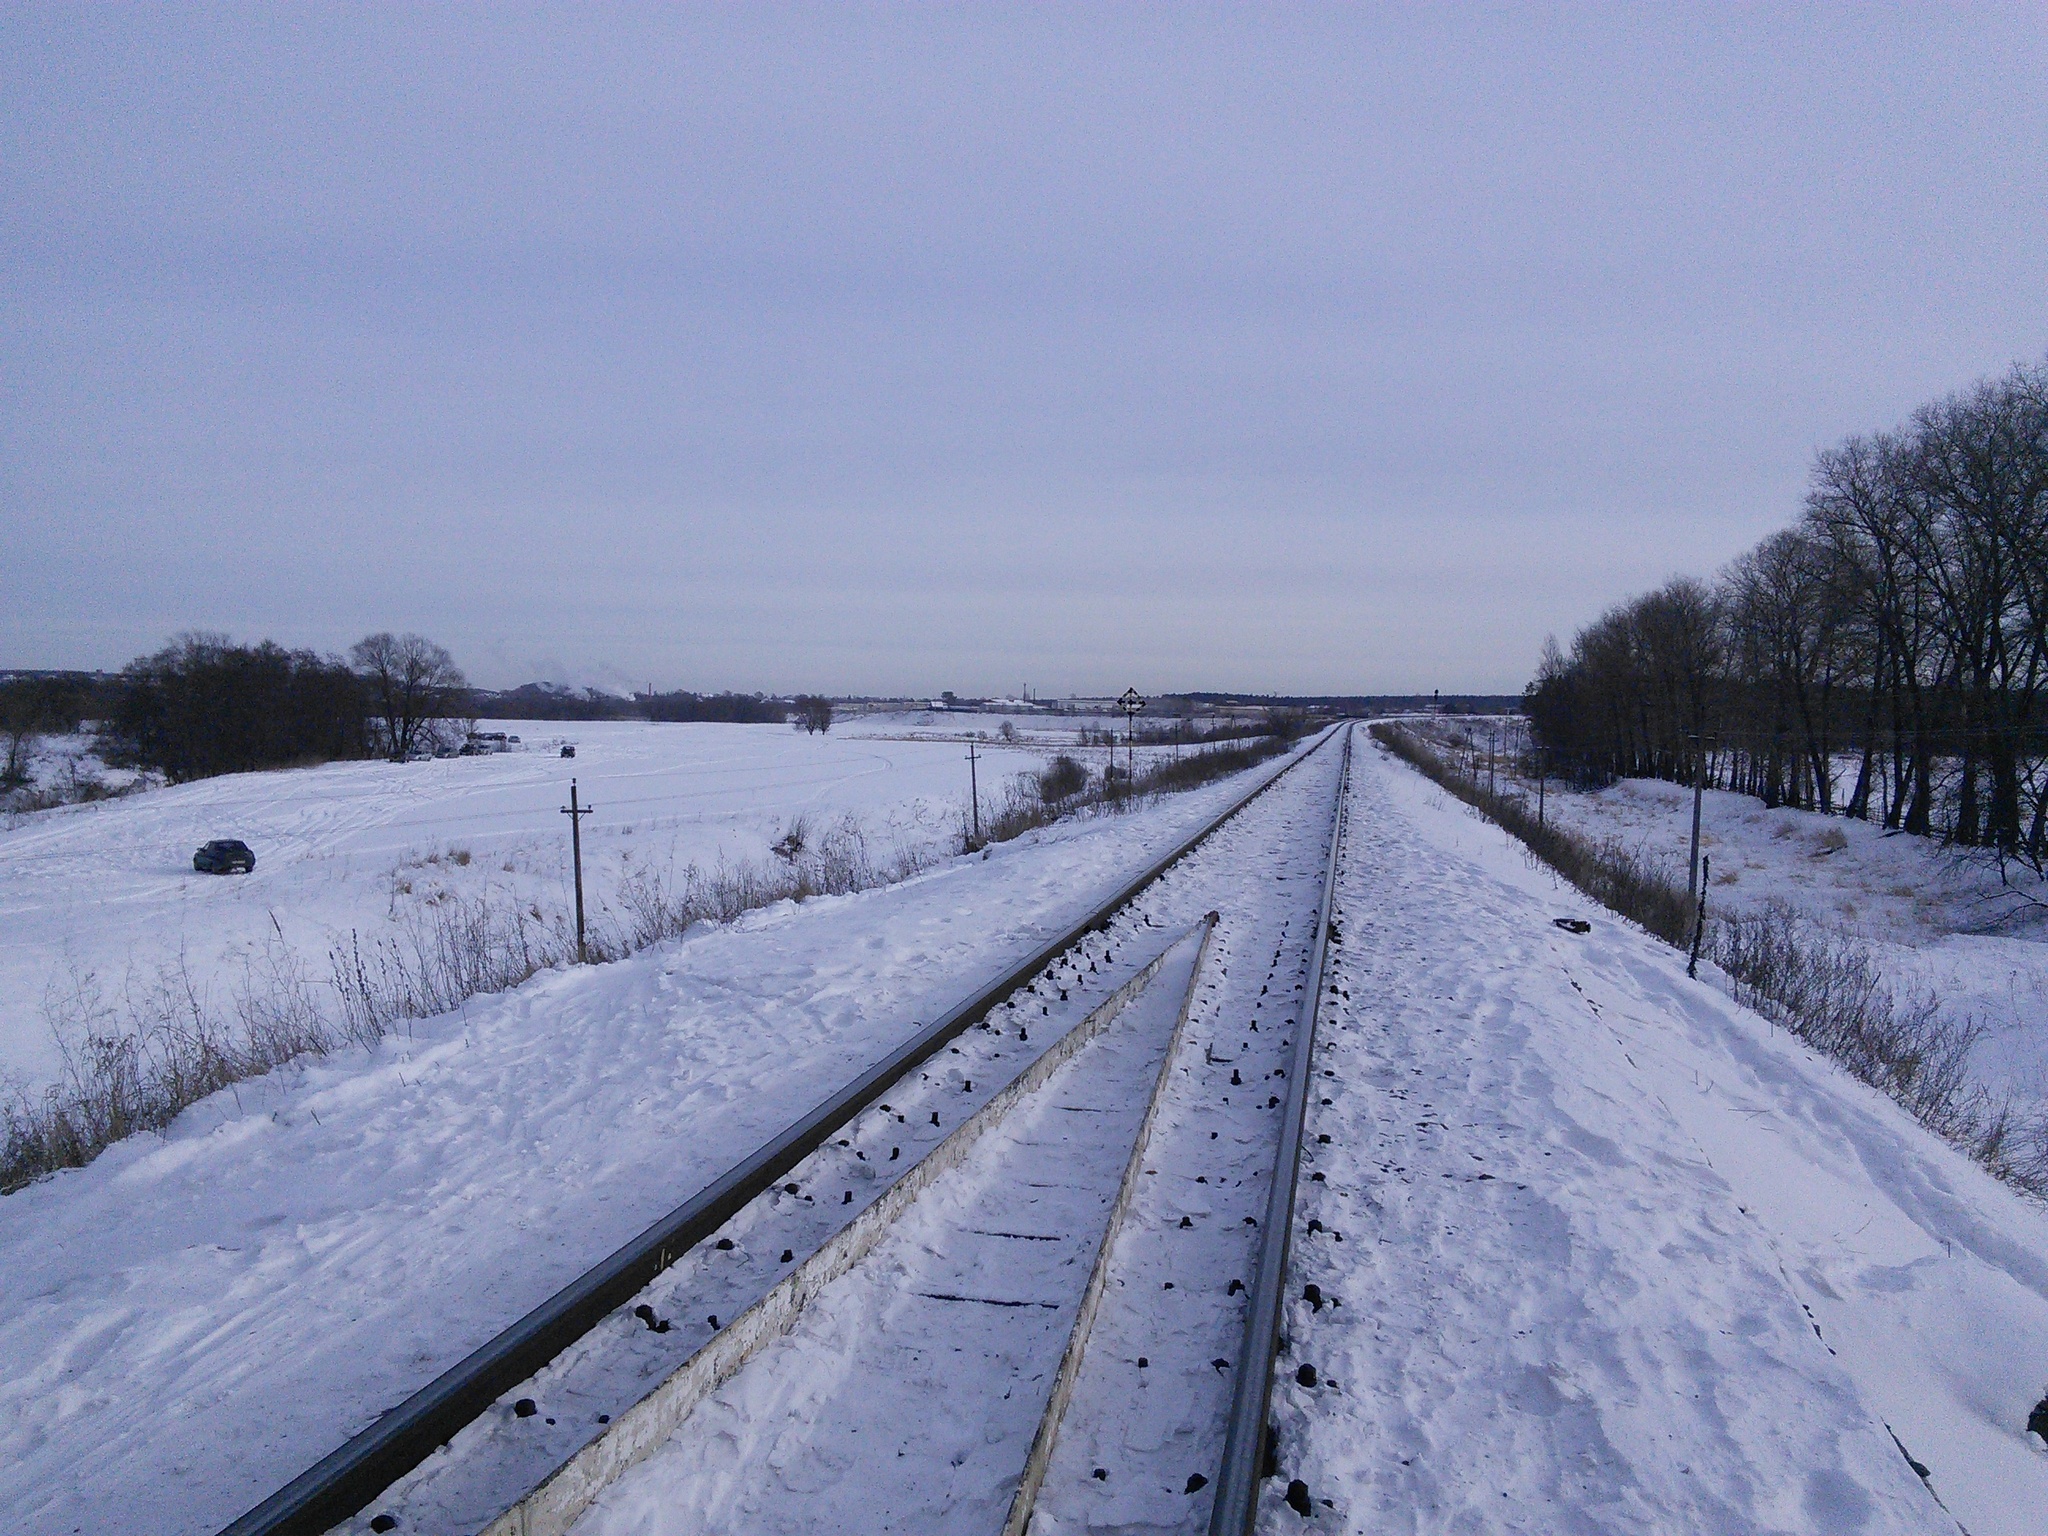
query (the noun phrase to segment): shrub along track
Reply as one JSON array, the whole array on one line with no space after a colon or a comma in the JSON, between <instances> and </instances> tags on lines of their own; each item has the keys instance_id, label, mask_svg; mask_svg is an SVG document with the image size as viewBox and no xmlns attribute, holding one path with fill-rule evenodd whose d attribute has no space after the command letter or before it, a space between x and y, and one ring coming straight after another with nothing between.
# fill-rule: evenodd
<instances>
[{"instance_id":1,"label":"shrub along track","mask_svg":"<svg viewBox=\"0 0 2048 1536\"><path fill-rule=\"evenodd\" d=\"M593 1444L620 1443L610 1428L636 1402L734 1331L718 1318L740 1315L789 1273L799 1251L829 1245L840 1222L873 1206L888 1180L888 1163L911 1168L952 1123L1046 1048L1028 1036L1034 1015L1047 1032L1160 957L1160 910L1184 918L1206 880L1201 872L1251 836L1234 817L1301 762L1319 760L1334 771L1338 752L1317 750L1270 774L1190 839L1045 948L942 1017L661 1221L228 1528L233 1533L324 1530L358 1512L364 1528L392 1529L380 1492L415 1467L421 1469L393 1497L438 1481L458 1505L435 1520L478 1528L507 1505L505 1475L515 1477L514 1500ZM576 1373L617 1410L572 1418L540 1410L529 1377L574 1396ZM532 1428L520 1453L493 1463L497 1450L468 1454L507 1423ZM1297 944L1305 949L1314 909L1291 916ZM1201 861L1179 862L1226 827ZM825 1183L844 1183L836 1208L821 1188ZM522 1511L509 1529L541 1529Z\"/></svg>"}]
</instances>

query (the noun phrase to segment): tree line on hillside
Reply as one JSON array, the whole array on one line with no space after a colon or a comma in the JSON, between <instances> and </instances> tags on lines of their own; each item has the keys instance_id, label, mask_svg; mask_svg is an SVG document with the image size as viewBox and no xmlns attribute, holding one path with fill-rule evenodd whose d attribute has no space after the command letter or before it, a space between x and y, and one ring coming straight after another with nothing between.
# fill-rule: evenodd
<instances>
[{"instance_id":1,"label":"tree line on hillside","mask_svg":"<svg viewBox=\"0 0 2048 1536\"><path fill-rule=\"evenodd\" d=\"M1685 577L1615 607L1576 635L1567 655L1550 642L1524 700L1535 738L1560 768L1594 782L1617 776L1650 776L1735 789L1775 804L1846 814L2048 867L2048 726L2041 704L2048 677L2048 366L2018 365L2002 376L1925 405L1897 429L1852 437L1816 456L1802 517L1743 555L1711 582Z\"/></svg>"},{"instance_id":2,"label":"tree line on hillside","mask_svg":"<svg viewBox=\"0 0 2048 1536\"><path fill-rule=\"evenodd\" d=\"M219 634L189 633L124 667L109 710L100 723L100 749L112 764L156 770L172 782L302 763L380 756L397 760L452 743L457 732L467 732L469 687L446 648L418 635L373 634L355 645L346 659L265 641L245 646Z\"/></svg>"},{"instance_id":3,"label":"tree line on hillside","mask_svg":"<svg viewBox=\"0 0 2048 1536\"><path fill-rule=\"evenodd\" d=\"M781 723L790 718L791 708L789 701L768 696L725 693L702 695L685 691L637 694L632 702L637 718L666 722Z\"/></svg>"},{"instance_id":4,"label":"tree line on hillside","mask_svg":"<svg viewBox=\"0 0 2048 1536\"><path fill-rule=\"evenodd\" d=\"M155 771L173 783L255 769L368 757L402 759L458 745L482 712L519 719L693 721L779 724L793 715L790 701L757 695L647 692L633 698L532 684L498 694L473 689L447 649L418 634L367 636L343 656L286 648L271 640L242 645L221 634L193 631L134 661L112 678L81 674L23 674L0 680L0 790L18 789L30 781L29 764L38 736L74 732L94 722L99 753L110 765ZM794 712L799 728L825 729L832 709L824 699L805 695Z\"/></svg>"}]
</instances>

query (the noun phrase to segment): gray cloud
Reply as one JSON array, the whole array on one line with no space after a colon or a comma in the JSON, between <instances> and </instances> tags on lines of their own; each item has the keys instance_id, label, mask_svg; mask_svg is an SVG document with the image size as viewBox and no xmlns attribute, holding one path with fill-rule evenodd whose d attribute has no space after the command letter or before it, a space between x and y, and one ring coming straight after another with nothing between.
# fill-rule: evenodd
<instances>
[{"instance_id":1,"label":"gray cloud","mask_svg":"<svg viewBox=\"0 0 2048 1536\"><path fill-rule=\"evenodd\" d=\"M1710 569L1795 511L1811 449L2048 345L2044 39L2034 10L1831 12L802 8L489 11L9 9L0 25L0 517L0 664L113 665L190 625L338 648L371 627L425 629L494 683L546 670L685 686L888 690L1208 686L1334 689L1519 687L1541 637L1676 569Z\"/></svg>"}]
</instances>

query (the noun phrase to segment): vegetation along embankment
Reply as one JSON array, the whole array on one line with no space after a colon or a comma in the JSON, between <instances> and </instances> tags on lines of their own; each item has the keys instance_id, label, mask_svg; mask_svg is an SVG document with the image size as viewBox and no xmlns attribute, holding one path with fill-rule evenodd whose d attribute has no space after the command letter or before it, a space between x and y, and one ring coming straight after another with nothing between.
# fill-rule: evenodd
<instances>
[{"instance_id":1,"label":"vegetation along embankment","mask_svg":"<svg viewBox=\"0 0 2048 1536\"><path fill-rule=\"evenodd\" d=\"M304 1055L373 1045L396 1025L450 1011L472 996L508 990L542 971L573 964L579 941L571 912L482 894L408 910L390 932L366 940L354 934L314 961L277 937L252 959L225 1006L218 1006L181 960L111 998L87 974L53 990L44 1007L64 1054L58 1081L38 1089L20 1085L0 1103L0 1191L9 1191L61 1168L83 1166L107 1146L136 1132L165 1129L189 1104ZM1161 795L1195 788L1284 754L1306 732L1303 717L1282 712L1254 737L1160 759L1131 778L1117 772L1093 776L1072 756L1058 755L1043 772L1011 780L974 839L970 815L954 848L915 846L877 857L857 819L849 817L819 832L796 820L764 859L685 868L635 867L597 908L582 950L591 962L615 961L706 922L724 922L777 902L870 889L905 879L957 852L970 851L1069 816L1124 813Z\"/></svg>"},{"instance_id":2,"label":"vegetation along embankment","mask_svg":"<svg viewBox=\"0 0 2048 1536\"><path fill-rule=\"evenodd\" d=\"M1736 999L1788 1028L1805 1042L1888 1096L1999 1177L2037 1197L2048 1197L2048 1118L1970 1082L1966 1069L1977 1028L1942 1016L1934 997L1901 998L1885 984L1869 950L1849 935L1819 927L1782 905L1731 916L1711 915L1644 858L1616 841L1598 843L1543 818L1523 793L1491 788L1402 723L1382 722L1370 726L1371 738L1524 843L1532 855L1604 906L1679 949L1696 943L1725 976Z\"/></svg>"}]
</instances>

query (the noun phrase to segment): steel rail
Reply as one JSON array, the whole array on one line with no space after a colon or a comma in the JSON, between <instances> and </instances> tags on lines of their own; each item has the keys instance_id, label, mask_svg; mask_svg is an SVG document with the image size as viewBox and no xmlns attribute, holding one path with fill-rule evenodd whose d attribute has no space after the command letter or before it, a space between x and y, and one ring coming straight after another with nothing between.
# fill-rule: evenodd
<instances>
[{"instance_id":1,"label":"steel rail","mask_svg":"<svg viewBox=\"0 0 2048 1536\"><path fill-rule=\"evenodd\" d=\"M219 1536L317 1536L357 1513L516 1385L533 1375L828 1140L831 1133L879 1098L894 1082L976 1023L1090 932L1103 928L1124 906L1331 739L1333 731L1280 766L1083 918L968 999L952 1008L707 1186L227 1526Z\"/></svg>"},{"instance_id":2,"label":"steel rail","mask_svg":"<svg viewBox=\"0 0 2048 1536\"><path fill-rule=\"evenodd\" d=\"M1338 861L1344 831L1353 734L1347 726L1324 887L1308 970L1307 1004L1297 1025L1277 1155L1264 1218L1256 1277L1250 1292L1228 1419L1224 1453L1211 1512L1209 1536L1249 1536L1255 1521L1265 1459L1272 1370L1276 1358L1306 1109L1312 1078L1316 1023L1324 990L1323 974L1331 930Z\"/></svg>"}]
</instances>

